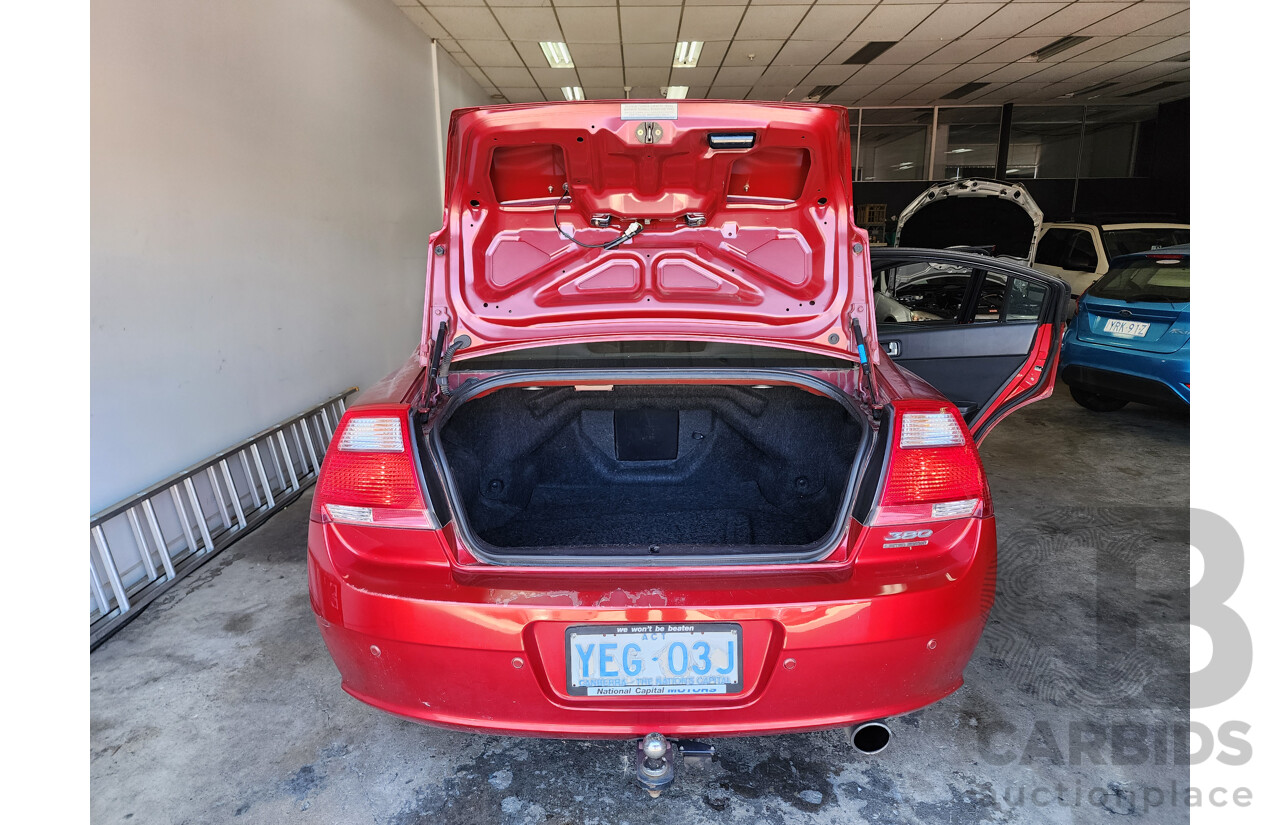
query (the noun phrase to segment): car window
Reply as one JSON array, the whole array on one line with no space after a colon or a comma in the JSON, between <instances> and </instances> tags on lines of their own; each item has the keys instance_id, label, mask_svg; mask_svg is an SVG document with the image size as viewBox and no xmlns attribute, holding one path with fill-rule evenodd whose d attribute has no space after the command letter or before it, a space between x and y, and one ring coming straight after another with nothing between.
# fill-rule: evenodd
<instances>
[{"instance_id":1,"label":"car window","mask_svg":"<svg viewBox=\"0 0 1280 825\"><path fill-rule=\"evenodd\" d=\"M879 325L906 325L924 327L996 322L1037 321L1049 296L1047 287L1022 278L967 267L933 264L914 264L885 269L876 273L876 314Z\"/></svg>"},{"instance_id":2,"label":"car window","mask_svg":"<svg viewBox=\"0 0 1280 825\"><path fill-rule=\"evenodd\" d=\"M1106 254L1109 258L1173 246L1190 244L1190 229L1177 227L1148 227L1106 231L1102 232L1102 239Z\"/></svg>"},{"instance_id":3,"label":"car window","mask_svg":"<svg viewBox=\"0 0 1280 825\"><path fill-rule=\"evenodd\" d=\"M1056 228L1050 228L1039 242L1035 259L1035 263L1058 267L1062 266L1065 258L1067 247L1071 239L1071 235L1078 231Z\"/></svg>"},{"instance_id":4,"label":"car window","mask_svg":"<svg viewBox=\"0 0 1280 825\"><path fill-rule=\"evenodd\" d=\"M1153 256L1122 262L1114 267L1089 290L1089 295L1099 298L1131 302L1166 301L1173 303L1182 303L1190 301L1189 256L1163 257Z\"/></svg>"},{"instance_id":5,"label":"car window","mask_svg":"<svg viewBox=\"0 0 1280 825\"><path fill-rule=\"evenodd\" d=\"M1098 256L1092 235L1088 232L1083 230L1070 230L1071 234L1061 266L1066 270L1073 271L1092 272L1098 268Z\"/></svg>"}]
</instances>

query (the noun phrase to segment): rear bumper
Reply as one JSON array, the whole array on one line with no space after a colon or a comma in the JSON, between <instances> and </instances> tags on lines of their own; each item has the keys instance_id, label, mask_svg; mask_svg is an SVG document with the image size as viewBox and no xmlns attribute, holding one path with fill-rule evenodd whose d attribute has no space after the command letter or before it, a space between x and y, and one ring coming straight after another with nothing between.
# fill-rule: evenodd
<instances>
[{"instance_id":1,"label":"rear bumper","mask_svg":"<svg viewBox=\"0 0 1280 825\"><path fill-rule=\"evenodd\" d=\"M704 580L673 569L646 572L602 586L566 570L558 587L514 587L511 580L458 575L446 565L427 566L405 577L412 585L400 591L373 566L348 563L354 542L344 541L330 526L312 523L308 557L313 605L323 637L342 676L343 690L372 706L415 721L466 730L560 738L635 737L651 731L688 736L769 734L837 727L911 711L934 702L961 687L963 670L977 644L995 593L995 534L993 520L958 521L938 530L934 548L911 548L923 561L878 547L885 537L868 528L860 536L877 544L874 563L848 563L845 570L754 577L720 573ZM566 692L564 631L573 624L736 622L743 627L743 692L729 696L634 697L577 697ZM412 533L371 528L364 534Z\"/></svg>"},{"instance_id":2,"label":"rear bumper","mask_svg":"<svg viewBox=\"0 0 1280 825\"><path fill-rule=\"evenodd\" d=\"M1081 342L1075 336L1073 328L1067 334L1061 359L1060 379L1071 387L1136 402L1162 406L1180 406L1190 404L1190 362L1186 350L1171 354L1151 353L1113 348Z\"/></svg>"}]
</instances>

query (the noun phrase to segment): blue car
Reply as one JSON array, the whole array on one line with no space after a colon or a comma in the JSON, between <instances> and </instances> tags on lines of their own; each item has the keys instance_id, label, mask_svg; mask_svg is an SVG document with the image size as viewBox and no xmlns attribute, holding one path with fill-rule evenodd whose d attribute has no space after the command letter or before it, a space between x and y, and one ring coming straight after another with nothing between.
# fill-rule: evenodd
<instances>
[{"instance_id":1,"label":"blue car","mask_svg":"<svg viewBox=\"0 0 1280 825\"><path fill-rule=\"evenodd\" d=\"M1108 273L1088 288L1079 301L1078 312L1066 332L1060 362L1060 376L1076 402L1092 411L1116 411L1131 401L1155 405L1190 405L1190 306L1189 245L1159 249L1115 258Z\"/></svg>"}]
</instances>

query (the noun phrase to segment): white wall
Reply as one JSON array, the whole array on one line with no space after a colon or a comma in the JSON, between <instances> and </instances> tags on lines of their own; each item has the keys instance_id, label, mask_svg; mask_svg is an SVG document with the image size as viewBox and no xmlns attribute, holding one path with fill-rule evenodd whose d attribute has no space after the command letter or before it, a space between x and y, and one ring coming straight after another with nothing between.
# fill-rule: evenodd
<instances>
[{"instance_id":1,"label":"white wall","mask_svg":"<svg viewBox=\"0 0 1280 825\"><path fill-rule=\"evenodd\" d=\"M91 513L350 385L368 386L404 360L419 340L428 234L441 223L429 39L388 0L96 0L91 6ZM484 92L440 49L441 99L450 107L488 102Z\"/></svg>"}]
</instances>

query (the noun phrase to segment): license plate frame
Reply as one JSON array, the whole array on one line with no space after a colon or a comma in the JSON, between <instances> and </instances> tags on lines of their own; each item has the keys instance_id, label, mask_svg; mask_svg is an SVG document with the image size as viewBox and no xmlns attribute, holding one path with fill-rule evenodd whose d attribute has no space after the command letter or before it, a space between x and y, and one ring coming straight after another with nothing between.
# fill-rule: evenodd
<instances>
[{"instance_id":1,"label":"license plate frame","mask_svg":"<svg viewBox=\"0 0 1280 825\"><path fill-rule=\"evenodd\" d=\"M730 622L667 622L657 623L573 625L565 629L565 683L567 694L577 697L665 697L699 695L728 696L743 692L743 633L741 624ZM581 647L575 650L575 642L593 645L587 656L589 673L592 659L604 670L603 651L597 652L594 645L611 643L617 646L616 675L578 675L582 669ZM624 660L626 644L635 644L641 649L638 655L650 661L640 661L641 669L637 674L624 674ZM667 659L667 670L675 671L675 644L684 644L685 670L677 674L662 672L664 665L649 654L657 653ZM711 641L731 641L732 648L712 648ZM708 662L707 671L698 674L695 666ZM704 642L709 644L705 651L695 650L695 645ZM727 655L728 661L716 658L718 654Z\"/></svg>"}]
</instances>

